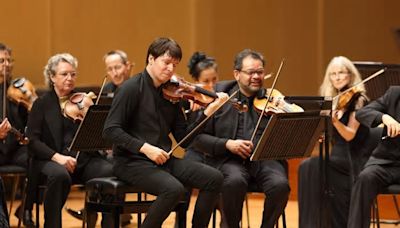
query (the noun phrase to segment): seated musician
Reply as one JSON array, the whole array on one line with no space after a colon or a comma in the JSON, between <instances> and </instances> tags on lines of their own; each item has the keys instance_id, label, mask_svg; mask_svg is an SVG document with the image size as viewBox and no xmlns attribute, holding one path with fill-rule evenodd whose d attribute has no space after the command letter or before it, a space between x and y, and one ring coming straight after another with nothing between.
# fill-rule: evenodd
<instances>
[{"instance_id":1,"label":"seated musician","mask_svg":"<svg viewBox=\"0 0 400 228\"><path fill-rule=\"evenodd\" d=\"M400 163L400 92L400 86L391 86L384 95L361 109L356 114L357 120L366 125L371 127L375 127L383 123L385 127L384 133L385 135L376 147L353 187L351 197L349 219L347 227L352 228L360 227L365 228L370 227L370 209L376 197L380 191L389 185L394 184L400 184L400 171L399 167Z\"/></svg>"},{"instance_id":2,"label":"seated musician","mask_svg":"<svg viewBox=\"0 0 400 228\"><path fill-rule=\"evenodd\" d=\"M11 128L11 126L20 131L24 132L28 117L28 108L19 103L13 102L7 96L6 103L6 111L5 115L8 119L4 119L1 125L6 131L2 131L1 138L5 140L0 140L0 165L12 164L27 168L28 164L28 151L26 145L22 145L16 138L14 134L6 134ZM8 88L12 77L13 64L12 53L12 49L4 44L0 43L0 87L1 99L0 104L3 108L3 96L5 95L4 86L5 81ZM24 210L22 219L25 226L33 226L31 210ZM22 207L16 210L15 214L18 218L21 214ZM3 118L4 111L1 107L1 118Z\"/></svg>"},{"instance_id":3,"label":"seated musician","mask_svg":"<svg viewBox=\"0 0 400 228\"><path fill-rule=\"evenodd\" d=\"M13 134L8 134L5 141L0 141L0 165L7 164L13 164L18 165L23 167L27 167L27 157L28 159L27 147L20 144L14 136ZM12 126L15 128L23 131L25 129L28 113L27 108L22 105L12 102L7 98L6 101L6 112L4 116L7 117L9 124L4 125L8 130ZM4 94L4 81L8 84L10 83L13 66L13 61L11 55L11 49L3 44L0 44L0 86L1 98ZM1 99L0 104L3 108L3 99ZM1 111L3 117L3 111L1 107Z\"/></svg>"},{"instance_id":4,"label":"seated musician","mask_svg":"<svg viewBox=\"0 0 400 228\"><path fill-rule=\"evenodd\" d=\"M243 103L248 105L250 111L241 113L231 105L226 105L219 109L207 124L203 132L196 137L192 144L198 151L208 154L209 160L207 163L219 169L224 174L224 180L222 190L222 203L223 219L229 228L238 228L242 217L242 208L249 184L254 181L262 190L268 199L265 201L261 227L273 227L286 206L290 190L285 167L286 161L269 160L259 161L250 161L249 158L265 127L268 117L263 117L255 138L251 141L253 131L255 130L259 115L253 107L253 102L264 89L262 88L265 71L264 67L265 61L263 56L258 52L252 50L246 49L237 54L234 61L234 69L233 73L236 80L219 82L216 85L216 92L222 91L231 94L238 90L238 94L236 98Z\"/></svg>"},{"instance_id":5,"label":"seated musician","mask_svg":"<svg viewBox=\"0 0 400 228\"><path fill-rule=\"evenodd\" d=\"M299 214L299 228L320 227L321 222L323 227L341 228L346 227L350 200L350 195L353 177L357 175L361 167L366 161L364 147L365 139L369 132L367 127L360 124L355 117L355 112L361 108L367 103L367 99L363 85L357 86L359 93L355 94L344 107L340 107L339 102L340 98L332 100L335 105L332 115L333 134L329 165L329 186L332 191L331 197L328 204L320 205L326 201L321 201L321 174L319 158L315 157L304 160L301 164L298 171L298 192ZM324 79L320 89L321 96L330 97L334 97L351 86L361 81L360 74L352 62L347 57L339 56L333 58L327 66ZM323 214L322 208L326 208L329 207L330 215L327 221L320 221Z\"/></svg>"},{"instance_id":6,"label":"seated musician","mask_svg":"<svg viewBox=\"0 0 400 228\"><path fill-rule=\"evenodd\" d=\"M104 61L106 68L107 76L109 77L110 81L105 84L103 89L102 94L107 94L107 97L114 98L114 93L118 87L122 85L122 83L129 79L131 71L134 65L134 64L129 61L127 55L124 51L118 50L113 50L108 52L104 56ZM80 220L83 220L83 216L84 214L82 209L77 211L70 208L66 207L66 211L72 216ZM121 215L121 225L124 226L130 224L130 220L131 216L129 215ZM104 151L98 151L103 155L112 162L113 162L112 154L112 150L106 150Z\"/></svg>"},{"instance_id":7,"label":"seated musician","mask_svg":"<svg viewBox=\"0 0 400 228\"><path fill-rule=\"evenodd\" d=\"M107 74L111 81L104 86L103 93L107 93L113 97L116 90L124 82L130 77L131 71L134 66L134 64L129 61L127 55L124 51L118 50L114 50L109 52L104 56L104 60L106 67Z\"/></svg>"},{"instance_id":8,"label":"seated musician","mask_svg":"<svg viewBox=\"0 0 400 228\"><path fill-rule=\"evenodd\" d=\"M49 91L35 101L29 116L28 123L29 150L32 151L34 158L31 170L35 173L33 183L41 183L43 178L47 189L44 201L44 227L53 228L62 227L62 208L67 199L70 189L72 183L84 183L89 180L96 177L104 177L112 175L112 164L106 160L96 152L81 152L78 157L78 153L67 149L70 144L79 125L71 119L76 118L66 111L66 107L79 104L73 102L89 102L85 99L91 99L83 95L80 100L72 101L69 98L74 94L74 90L77 77L77 59L68 53L52 55L45 67L44 72L45 79L50 89ZM103 216L102 227L112 227L112 219L108 216ZM88 227L94 227L91 217L89 221ZM32 193L28 195L36 195Z\"/></svg>"},{"instance_id":9,"label":"seated musician","mask_svg":"<svg viewBox=\"0 0 400 228\"><path fill-rule=\"evenodd\" d=\"M143 72L129 79L117 90L108 116L105 123L103 134L105 138L113 142L114 163L114 174L123 181L157 197L149 209L141 227L148 228L161 227L163 222L178 203L185 191L184 185L200 189L192 221L192 227L207 227L220 190L223 177L219 171L211 167L200 163L178 159L167 152L171 149L170 132L178 142L184 137L202 120L207 116L212 114L227 98L226 94L219 94L220 97L208 105L200 119L188 127L179 103L173 103L163 97L162 90L165 85L173 76L182 56L182 51L177 42L169 38L158 38L149 46L146 61L146 67ZM190 143L189 139L184 144Z\"/></svg>"},{"instance_id":10,"label":"seated musician","mask_svg":"<svg viewBox=\"0 0 400 228\"><path fill-rule=\"evenodd\" d=\"M205 89L212 90L214 86L218 79L217 64L214 58L211 57L202 52L195 52L191 57L188 64L189 72L195 84L204 86ZM200 105L193 102L187 102L183 103L187 118L190 122L195 120L198 116L202 114L203 109ZM189 146L185 151L184 159L187 160L199 162L204 163L206 162L205 155L200 152L196 151L193 147ZM187 189L186 199L187 209L189 206L192 189Z\"/></svg>"},{"instance_id":11,"label":"seated musician","mask_svg":"<svg viewBox=\"0 0 400 228\"><path fill-rule=\"evenodd\" d=\"M214 86L218 80L217 64L214 58L208 56L201 52L195 52L191 57L188 64L189 72L193 79L196 84L204 85L206 89L213 90ZM195 151L195 148L191 147L187 147L185 154L184 159L201 162L205 163L204 155L200 152ZM191 102L189 107L187 107L187 115L189 120L194 119L199 115L201 115L202 111L202 107L195 103Z\"/></svg>"}]
</instances>

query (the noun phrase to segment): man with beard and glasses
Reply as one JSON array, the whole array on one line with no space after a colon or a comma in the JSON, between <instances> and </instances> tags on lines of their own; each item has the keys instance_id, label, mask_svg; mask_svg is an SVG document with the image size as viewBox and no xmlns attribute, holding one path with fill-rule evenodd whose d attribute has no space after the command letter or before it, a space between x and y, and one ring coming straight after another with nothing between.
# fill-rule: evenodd
<instances>
[{"instance_id":1,"label":"man with beard and glasses","mask_svg":"<svg viewBox=\"0 0 400 228\"><path fill-rule=\"evenodd\" d=\"M192 145L197 150L207 154L207 163L219 169L224 174L224 180L222 188L222 205L223 219L228 227L233 228L240 227L240 222L242 215L242 207L247 191L248 186L251 182L255 182L265 194L267 199L264 203L264 209L262 223L261 227L273 227L286 206L290 190L287 177L286 168L287 164L286 161L269 160L267 161L250 161L250 157L253 151L255 145L259 140L269 118L264 116L253 141L250 140L257 123L259 115L253 108L253 103L254 99L264 97L265 91L262 87L265 72L264 67L265 61L262 55L258 52L247 49L238 53L234 61L234 69L233 73L235 80L229 81L223 81L216 84L216 92L224 92L231 94L238 90L236 97L240 102L248 105L250 111L241 113L230 105L226 105L219 109L208 122L202 133L195 138Z\"/></svg>"}]
</instances>

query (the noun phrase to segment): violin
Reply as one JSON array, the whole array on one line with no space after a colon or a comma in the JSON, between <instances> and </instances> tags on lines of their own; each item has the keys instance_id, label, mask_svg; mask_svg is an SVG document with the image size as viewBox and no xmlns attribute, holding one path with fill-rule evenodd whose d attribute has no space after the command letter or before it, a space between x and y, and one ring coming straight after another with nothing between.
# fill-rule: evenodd
<instances>
[{"instance_id":1,"label":"violin","mask_svg":"<svg viewBox=\"0 0 400 228\"><path fill-rule=\"evenodd\" d=\"M91 91L87 93L82 92L78 92L71 95L67 101L63 104L62 105L62 111L64 116L71 119L75 122L78 123L82 122L90 106L94 105L94 104L98 104L107 79L107 75L105 75L102 84L100 88L99 96L98 97L92 92ZM97 97L96 103L92 101Z\"/></svg>"},{"instance_id":2,"label":"violin","mask_svg":"<svg viewBox=\"0 0 400 228\"><path fill-rule=\"evenodd\" d=\"M347 108L347 107L355 96L357 96L366 91L364 91L357 86L367 82L372 79L380 75L384 72L385 72L386 68L385 68L378 71L359 82L353 85L345 90L341 92L333 98L334 103L336 103L336 110L341 110Z\"/></svg>"},{"instance_id":3,"label":"violin","mask_svg":"<svg viewBox=\"0 0 400 228\"><path fill-rule=\"evenodd\" d=\"M205 107L212 102L218 97L216 93L206 86L199 84L193 84L186 81L185 80L174 75L169 82L163 85L162 91L164 98L168 100L173 103L178 102L182 100L191 100L195 103L201 105L199 106ZM228 100L235 108L241 112L246 112L248 109L247 105L243 104L235 98Z\"/></svg>"},{"instance_id":4,"label":"violin","mask_svg":"<svg viewBox=\"0 0 400 228\"><path fill-rule=\"evenodd\" d=\"M284 100L284 96L281 92L276 89L273 89L271 93L266 96L266 92L264 88L261 93L261 96L257 96L254 100L253 107L254 107L256 111L261 112L265 109L264 113L265 115L269 115L279 113L285 113L304 112L304 109L297 105L288 103Z\"/></svg>"},{"instance_id":5,"label":"violin","mask_svg":"<svg viewBox=\"0 0 400 228\"><path fill-rule=\"evenodd\" d=\"M338 98L335 110L342 110L346 109L353 99L355 97L357 97L364 92L364 91L357 87L354 87L352 88L346 92L342 93Z\"/></svg>"},{"instance_id":6,"label":"violin","mask_svg":"<svg viewBox=\"0 0 400 228\"><path fill-rule=\"evenodd\" d=\"M63 108L62 108L64 116L71 119L75 122L78 123L82 122L90 106L94 105L93 99L97 97L96 96L93 92L86 93L82 92L78 92L73 94L72 94L67 101L63 104Z\"/></svg>"},{"instance_id":7,"label":"violin","mask_svg":"<svg viewBox=\"0 0 400 228\"><path fill-rule=\"evenodd\" d=\"M31 110L33 103L37 98L38 97L36 93L35 89L33 85L30 81L23 77L22 78L18 78L11 81L11 85L8 87L7 92L7 96L11 101L22 105L29 111Z\"/></svg>"}]
</instances>

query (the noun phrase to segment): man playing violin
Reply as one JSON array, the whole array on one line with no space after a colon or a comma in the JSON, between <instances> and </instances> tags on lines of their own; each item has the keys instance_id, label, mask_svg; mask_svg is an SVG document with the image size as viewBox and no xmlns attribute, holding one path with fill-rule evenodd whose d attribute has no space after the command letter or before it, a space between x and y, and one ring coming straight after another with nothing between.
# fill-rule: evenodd
<instances>
[{"instance_id":1,"label":"man playing violin","mask_svg":"<svg viewBox=\"0 0 400 228\"><path fill-rule=\"evenodd\" d=\"M0 126L7 131L2 133L7 133L11 129L11 126L20 131L24 131L27 123L28 115L28 109L22 105L12 102L7 98L5 99L6 103L5 107L6 109L4 114L3 105L4 100L3 97L5 96L4 85L8 88L12 75L13 65L14 61L12 58L12 50L4 44L0 43L0 104L2 108L0 108L1 119L5 118ZM0 165L13 164L27 168L28 164L28 155L27 146L21 145L13 134L8 133L8 134L1 134L3 140L0 141ZM23 217L23 222L25 226L33 226L31 211L25 210ZM16 215L19 216L21 212L21 208L16 210Z\"/></svg>"},{"instance_id":2,"label":"man playing violin","mask_svg":"<svg viewBox=\"0 0 400 228\"><path fill-rule=\"evenodd\" d=\"M287 162L274 160L264 161L250 161L249 158L253 151L254 145L258 142L267 122L268 117L263 117L259 128L253 141L250 141L252 133L255 129L259 115L253 108L253 101L259 97L261 98L263 81L265 73L264 66L265 63L264 58L260 53L252 50L246 49L237 54L234 61L234 69L233 74L236 80L219 82L216 85L216 92L220 91L231 94L239 90L237 99L243 103L248 105L250 111L241 113L231 106L226 105L219 109L207 124L202 133L195 138L192 145L198 150L208 155L208 163L217 168L224 174L224 180L222 190L222 203L223 219L229 228L235 228L239 226L242 215L242 208L248 186L251 182L255 182L262 190L267 197L268 201L264 203L264 209L262 223L261 227L273 227L286 206L290 189L288 182L286 170Z\"/></svg>"},{"instance_id":3,"label":"man playing violin","mask_svg":"<svg viewBox=\"0 0 400 228\"><path fill-rule=\"evenodd\" d=\"M36 174L32 183L37 184L43 182L47 188L44 201L45 218L44 227L54 228L58 227L62 227L61 211L69 193L70 189L72 183L84 183L89 180L96 177L104 177L112 175L112 164L103 158L97 151L80 153L78 157L77 151L69 151L68 148L79 126L73 119L75 119L65 108L68 102L73 104L83 101L86 97L81 93L74 93L75 85L77 77L77 59L68 53L52 55L45 67L44 72L45 80L49 87L49 91L44 94L34 102L29 117L27 134L30 140L29 147L33 154L32 172ZM113 227L111 216L103 216L102 227ZM95 227L95 219L88 218L89 222L88 227ZM27 203L32 203L33 201L27 199ZM30 196L37 195L31 192Z\"/></svg>"},{"instance_id":4,"label":"man playing violin","mask_svg":"<svg viewBox=\"0 0 400 228\"><path fill-rule=\"evenodd\" d=\"M358 111L356 115L357 120L361 123L371 127L375 127L381 124L385 125L384 136L372 154L353 187L351 194L351 198L348 228L366 228L370 226L370 208L379 192L390 184L400 184L400 122L400 86L391 86L384 95Z\"/></svg>"},{"instance_id":5,"label":"man playing violin","mask_svg":"<svg viewBox=\"0 0 400 228\"><path fill-rule=\"evenodd\" d=\"M196 204L192 222L192 227L207 227L220 190L223 177L219 171L205 164L182 160L169 155L172 143L169 137L170 132L178 142L183 138L202 120L213 113L227 98L226 94L219 94L220 98L209 104L200 118L188 127L179 103L173 103L163 97L162 90L164 84L168 82L174 74L182 56L182 51L177 42L169 38L158 38L149 46L146 61L146 67L144 71L129 79L118 89L113 101L110 112L106 120L103 132L104 137L113 142L114 163L114 174L120 179L140 189L157 197L149 209L141 227L150 228L161 227L163 222L178 203L185 191L184 186L199 188L200 192ZM191 143L189 139L185 144Z\"/></svg>"},{"instance_id":6,"label":"man playing violin","mask_svg":"<svg viewBox=\"0 0 400 228\"><path fill-rule=\"evenodd\" d=\"M20 145L19 143L11 133L7 135L4 143L3 140L0 144L0 164L15 164L23 167L27 167L27 162L28 154L25 146ZM2 113L5 111L1 108L1 116L2 120L6 116L5 122L5 126L9 126L6 123L8 122L15 128L24 131L26 125L28 113L27 109L21 105L19 105L8 100L8 97L6 100L6 113ZM4 82L9 83L12 74L13 64L13 60L11 56L11 49L5 45L0 43L0 78L1 106L3 107L4 86Z\"/></svg>"}]
</instances>

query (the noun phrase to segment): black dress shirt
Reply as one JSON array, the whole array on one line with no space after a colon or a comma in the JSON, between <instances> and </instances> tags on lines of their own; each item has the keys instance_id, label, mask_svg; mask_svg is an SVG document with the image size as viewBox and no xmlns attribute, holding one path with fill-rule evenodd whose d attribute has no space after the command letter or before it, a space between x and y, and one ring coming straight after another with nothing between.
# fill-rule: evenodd
<instances>
[{"instance_id":1,"label":"black dress shirt","mask_svg":"<svg viewBox=\"0 0 400 228\"><path fill-rule=\"evenodd\" d=\"M139 152L140 148L146 143L159 147L168 152L171 148L172 143L169 134L172 133L176 141L180 141L188 132L202 120L206 117L203 115L188 128L181 108L179 104L174 104L164 98L162 94L161 85L158 89L154 85L152 79L146 70L136 76L129 79L122 84L117 91L112 103L111 109L104 125L103 136L114 143L113 151L116 159L123 157L137 159L148 159L145 155ZM187 146L190 141L189 139L182 145Z\"/></svg>"}]
</instances>

